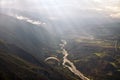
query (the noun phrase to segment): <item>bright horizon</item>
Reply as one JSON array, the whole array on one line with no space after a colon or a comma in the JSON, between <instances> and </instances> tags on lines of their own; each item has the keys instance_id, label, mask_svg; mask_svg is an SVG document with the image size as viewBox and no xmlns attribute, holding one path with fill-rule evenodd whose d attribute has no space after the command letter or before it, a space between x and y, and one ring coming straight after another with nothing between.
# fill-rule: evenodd
<instances>
[{"instance_id":1,"label":"bright horizon","mask_svg":"<svg viewBox=\"0 0 120 80\"><path fill-rule=\"evenodd\" d=\"M24 1L20 0L1 0L0 3L0 8L19 9L17 10L33 11L38 12L45 13L45 12L52 16L55 14L56 15L65 15L63 14L70 15L78 15L79 17L79 11L81 10L90 11L94 11L99 12L113 18L120 18L120 8L119 3L120 5L120 0L105 0L107 1L103 0L22 0ZM53 20L53 17L52 18Z\"/></svg>"}]
</instances>

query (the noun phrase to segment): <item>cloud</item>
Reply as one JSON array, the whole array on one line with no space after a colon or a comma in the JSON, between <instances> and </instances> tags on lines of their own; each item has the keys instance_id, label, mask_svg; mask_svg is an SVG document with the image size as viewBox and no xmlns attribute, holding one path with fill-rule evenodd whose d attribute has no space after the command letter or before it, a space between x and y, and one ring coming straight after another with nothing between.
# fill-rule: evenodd
<instances>
[{"instance_id":1,"label":"cloud","mask_svg":"<svg viewBox=\"0 0 120 80\"><path fill-rule=\"evenodd\" d=\"M16 18L20 20L30 20L26 17L15 15Z\"/></svg>"},{"instance_id":2,"label":"cloud","mask_svg":"<svg viewBox=\"0 0 120 80\"><path fill-rule=\"evenodd\" d=\"M16 15L13 16L12 14L12 16L19 20L25 21L32 24L37 25L43 25L47 23L43 22L37 20L33 20L27 17Z\"/></svg>"},{"instance_id":3,"label":"cloud","mask_svg":"<svg viewBox=\"0 0 120 80\"><path fill-rule=\"evenodd\" d=\"M120 5L120 0L0 0L0 1L2 5L2 7L13 8L22 10L26 11L37 12L43 14L45 14L51 16L56 17L56 16L60 18L62 15L62 17L66 15L72 15L73 17L75 16L79 16L80 12L80 10L86 10L87 13L87 10L94 10L99 12L100 10L103 14L107 14L111 17L110 15L114 13L114 12L119 13L120 8L119 3ZM57 18L50 18L51 20L55 20ZM35 23L36 24L39 22ZM30 20L29 22L31 22Z\"/></svg>"},{"instance_id":4,"label":"cloud","mask_svg":"<svg viewBox=\"0 0 120 80\"><path fill-rule=\"evenodd\" d=\"M92 8L89 9L97 11L99 12L103 12L101 13L106 14L106 16L112 17L113 19L113 17L116 18L120 18L119 13L120 15L120 8L119 3L120 5L120 0L93 0L93 2L98 6L95 6Z\"/></svg>"},{"instance_id":5,"label":"cloud","mask_svg":"<svg viewBox=\"0 0 120 80\"><path fill-rule=\"evenodd\" d=\"M120 18L120 13L115 13L113 14L109 15L113 18Z\"/></svg>"},{"instance_id":6,"label":"cloud","mask_svg":"<svg viewBox=\"0 0 120 80\"><path fill-rule=\"evenodd\" d=\"M0 7L3 7L9 8L10 6L10 9L12 5L13 7L15 2L16 5L16 0L0 0L0 2L1 6Z\"/></svg>"}]
</instances>

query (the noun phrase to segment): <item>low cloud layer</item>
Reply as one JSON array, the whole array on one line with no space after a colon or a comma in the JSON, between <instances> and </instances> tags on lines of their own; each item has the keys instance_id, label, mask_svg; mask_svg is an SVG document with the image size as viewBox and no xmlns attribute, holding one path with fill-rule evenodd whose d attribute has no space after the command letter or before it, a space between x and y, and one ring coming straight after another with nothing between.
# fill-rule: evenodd
<instances>
[{"instance_id":1,"label":"low cloud layer","mask_svg":"<svg viewBox=\"0 0 120 80\"><path fill-rule=\"evenodd\" d=\"M27 17L16 15L11 15L14 17L19 20L25 21L32 24L37 25L43 25L47 23L36 20L33 20Z\"/></svg>"}]
</instances>

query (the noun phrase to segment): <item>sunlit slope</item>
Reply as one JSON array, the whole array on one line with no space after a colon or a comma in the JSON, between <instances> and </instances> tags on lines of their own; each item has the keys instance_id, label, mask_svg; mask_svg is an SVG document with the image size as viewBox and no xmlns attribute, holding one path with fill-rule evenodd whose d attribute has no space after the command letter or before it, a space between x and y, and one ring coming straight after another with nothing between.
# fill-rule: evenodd
<instances>
[{"instance_id":1,"label":"sunlit slope","mask_svg":"<svg viewBox=\"0 0 120 80\"><path fill-rule=\"evenodd\" d=\"M119 80L120 78L119 74L120 74L120 46L118 41L117 45L116 47L116 43L117 42L113 41L117 39L112 40L110 39L104 38L106 39L92 39L94 40L86 39L75 39L70 41L72 42L68 42L70 43L66 46L66 48L69 52L70 53L69 60L70 58L73 63L74 61L74 63L79 70L81 70L81 72L89 76L90 79L97 80ZM110 37L109 35L108 37Z\"/></svg>"}]
</instances>

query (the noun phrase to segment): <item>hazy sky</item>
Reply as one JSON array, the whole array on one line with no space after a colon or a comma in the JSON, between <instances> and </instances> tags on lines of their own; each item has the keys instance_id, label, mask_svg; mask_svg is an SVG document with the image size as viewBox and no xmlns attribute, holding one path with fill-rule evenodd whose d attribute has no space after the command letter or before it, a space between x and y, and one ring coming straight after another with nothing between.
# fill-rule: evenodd
<instances>
[{"instance_id":1,"label":"hazy sky","mask_svg":"<svg viewBox=\"0 0 120 80\"><path fill-rule=\"evenodd\" d=\"M51 12L57 12L55 13L59 14L63 12L74 14L75 14L79 11L77 10L92 10L100 12L102 12L109 15L110 17L119 18L120 18L120 0L0 0L0 7L7 8L13 8L23 10L36 11L43 12L47 11L48 13Z\"/></svg>"}]
</instances>

